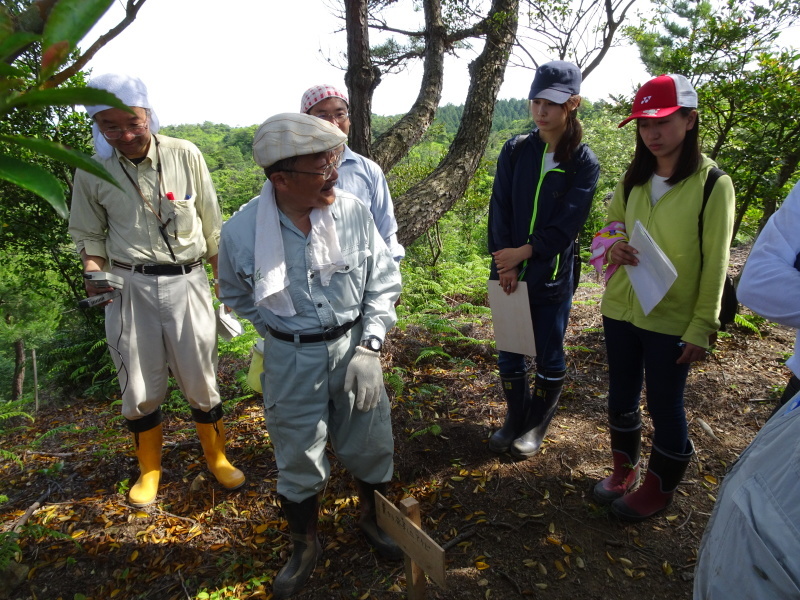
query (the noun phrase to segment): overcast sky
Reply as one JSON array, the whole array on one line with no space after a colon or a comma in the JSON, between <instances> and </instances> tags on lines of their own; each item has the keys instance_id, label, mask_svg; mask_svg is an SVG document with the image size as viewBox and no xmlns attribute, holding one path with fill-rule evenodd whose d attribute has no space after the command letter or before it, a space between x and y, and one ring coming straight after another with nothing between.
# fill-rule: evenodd
<instances>
[{"instance_id":1,"label":"overcast sky","mask_svg":"<svg viewBox=\"0 0 800 600\"><path fill-rule=\"evenodd\" d=\"M138 75L147 84L152 102L162 124L199 123L208 121L236 126L256 125L278 112L298 111L301 94L310 86L326 82L344 89L344 72L325 61L342 64L346 40L340 22L322 0L147 0L133 24L107 45L88 64L94 75L113 71ZM608 93L628 93L649 78L633 49L612 48L600 67L585 80L581 94L593 101L608 97ZM374 114L389 115L407 112L417 96L422 70L420 65L409 72L386 77L375 92L372 109ZM467 64L481 48L463 53L461 59L447 59L442 104L463 104L468 88ZM528 69L512 68L508 70L499 98L526 98L533 73ZM80 46L84 48L122 19L124 0L118 0Z\"/></svg>"}]
</instances>

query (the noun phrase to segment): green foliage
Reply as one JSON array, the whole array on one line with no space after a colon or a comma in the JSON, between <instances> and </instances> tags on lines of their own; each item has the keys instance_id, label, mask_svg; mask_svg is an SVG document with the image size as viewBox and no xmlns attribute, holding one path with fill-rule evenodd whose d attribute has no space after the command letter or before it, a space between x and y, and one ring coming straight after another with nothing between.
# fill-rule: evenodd
<instances>
[{"instance_id":1,"label":"green foliage","mask_svg":"<svg viewBox=\"0 0 800 600\"><path fill-rule=\"evenodd\" d=\"M656 16L650 21L628 31L637 44L650 73L681 73L687 76L697 87L703 149L731 175L737 189L737 214L735 231L752 216L751 207L764 219L769 216L797 178L800 159L800 123L789 116L800 112L800 96L796 93L800 80L800 53L780 47L778 37L781 31L794 25L800 16L800 5L794 0L727 0L717 4L705 0L690 3L683 0L659 0L655 3ZM749 230L738 237L749 238ZM749 227L751 231L757 229L757 223Z\"/></svg>"},{"instance_id":2,"label":"green foliage","mask_svg":"<svg viewBox=\"0 0 800 600\"><path fill-rule=\"evenodd\" d=\"M590 213L581 233L581 247L587 249L594 234L606 224L608 202L617 184L625 172L632 158L635 144L635 129L631 127L617 129L619 117L612 112L608 104L599 102L595 103L599 109L584 101L580 114L584 135L584 141L596 155L601 166L600 177Z\"/></svg>"},{"instance_id":3,"label":"green foliage","mask_svg":"<svg viewBox=\"0 0 800 600\"><path fill-rule=\"evenodd\" d=\"M105 104L128 110L115 96L104 91L70 86L51 90L50 77L67 62L79 42L108 8L114 0L58 0L47 18L42 36L14 29L16 14L0 6L0 64L4 63L0 75L0 121L11 125L9 133L0 132L0 178L44 198L62 218L67 216L65 185L41 164L42 159L52 159L92 173L116 185L115 180L102 166L87 155L51 139L39 138L16 133L14 123L26 120L23 111L45 111L54 106L68 106L76 104ZM25 53L32 47L42 49L37 60L25 60ZM21 53L24 59L15 60Z\"/></svg>"},{"instance_id":4,"label":"green foliage","mask_svg":"<svg viewBox=\"0 0 800 600\"><path fill-rule=\"evenodd\" d=\"M391 387L395 396L399 396L403 393L405 386L403 378L405 374L405 370L399 367L393 367L391 371L384 371L383 376L385 383Z\"/></svg>"},{"instance_id":5,"label":"green foliage","mask_svg":"<svg viewBox=\"0 0 800 600\"><path fill-rule=\"evenodd\" d=\"M60 330L45 347L43 365L47 370L51 386L66 392L72 391L88 397L108 397L119 393L116 370L111 359L102 330L92 328L76 320Z\"/></svg>"},{"instance_id":6,"label":"green foliage","mask_svg":"<svg viewBox=\"0 0 800 600\"><path fill-rule=\"evenodd\" d=\"M15 401L0 402L0 436L5 433L12 420L23 418L32 421L35 419L26 411L28 400L20 399ZM0 448L0 459L5 460L12 460L22 466L21 459L11 451L6 448ZM2 564L0 564L0 570L2 570ZM0 549L0 554L2 553L2 549Z\"/></svg>"},{"instance_id":7,"label":"green foliage","mask_svg":"<svg viewBox=\"0 0 800 600\"><path fill-rule=\"evenodd\" d=\"M734 324L745 329L746 329L760 337L760 325L764 324L767 320L759 315L753 314L743 314L737 313L734 317Z\"/></svg>"},{"instance_id":8,"label":"green foliage","mask_svg":"<svg viewBox=\"0 0 800 600\"><path fill-rule=\"evenodd\" d=\"M165 135L188 140L197 145L203 154L212 177L224 218L228 218L246 203L259 194L265 180L264 171L255 165L252 156L252 145L257 125L245 127L231 127L227 125L206 122L202 124L167 126L159 131Z\"/></svg>"},{"instance_id":9,"label":"green foliage","mask_svg":"<svg viewBox=\"0 0 800 600\"><path fill-rule=\"evenodd\" d=\"M242 321L244 332L240 335L235 337L229 341L219 338L219 354L243 358L248 358L251 354L253 346L259 337L255 329L249 321L244 320ZM214 305L218 305L217 301Z\"/></svg>"},{"instance_id":10,"label":"green foliage","mask_svg":"<svg viewBox=\"0 0 800 600\"><path fill-rule=\"evenodd\" d=\"M4 572L11 561L21 554L22 550L19 544L21 534L13 530L11 531L0 532L0 572Z\"/></svg>"},{"instance_id":11,"label":"green foliage","mask_svg":"<svg viewBox=\"0 0 800 600\"><path fill-rule=\"evenodd\" d=\"M69 292L56 275L50 271L40 272L30 267L26 256L11 256L0 249L0 360L13 360L10 350L15 342L22 340L26 348L38 348L53 335L61 317L58 309L61 304L60 297ZM9 389L0 389L0 397L6 396L11 390L9 385ZM29 285L33 281L37 281L37 285Z\"/></svg>"},{"instance_id":12,"label":"green foliage","mask_svg":"<svg viewBox=\"0 0 800 600\"><path fill-rule=\"evenodd\" d=\"M171 376L168 381L168 388L167 397L160 407L164 412L182 416L189 419L191 415L189 406L178 386L176 380Z\"/></svg>"},{"instance_id":13,"label":"green foliage","mask_svg":"<svg viewBox=\"0 0 800 600\"><path fill-rule=\"evenodd\" d=\"M443 348L439 347L429 347L421 350L418 356L415 360L415 364L422 362L435 357L439 358L443 358L447 360L452 360L452 356L446 352Z\"/></svg>"},{"instance_id":14,"label":"green foliage","mask_svg":"<svg viewBox=\"0 0 800 600\"><path fill-rule=\"evenodd\" d=\"M53 428L39 436L31 442L31 447L35 448L40 447L43 442L52 438L58 437L66 433L76 433L80 431L76 425L72 424L68 424Z\"/></svg>"},{"instance_id":15,"label":"green foliage","mask_svg":"<svg viewBox=\"0 0 800 600\"><path fill-rule=\"evenodd\" d=\"M0 532L0 572L3 572L11 561L16 559L21 553L20 540L26 536L34 540L40 540L47 537L59 540L67 540L73 542L76 547L80 549L80 544L68 535L48 528L44 526L35 524L24 524L18 532L13 530L4 532Z\"/></svg>"},{"instance_id":16,"label":"green foliage","mask_svg":"<svg viewBox=\"0 0 800 600\"><path fill-rule=\"evenodd\" d=\"M411 440L418 437L423 435L429 433L434 436L438 436L441 435L442 429L438 424L433 424L425 428L414 432L409 435L408 439Z\"/></svg>"}]
</instances>

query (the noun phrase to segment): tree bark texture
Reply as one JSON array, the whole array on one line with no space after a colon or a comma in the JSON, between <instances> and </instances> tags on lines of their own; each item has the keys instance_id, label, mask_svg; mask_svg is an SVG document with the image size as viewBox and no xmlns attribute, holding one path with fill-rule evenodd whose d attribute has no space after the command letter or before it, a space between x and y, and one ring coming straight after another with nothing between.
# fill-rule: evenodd
<instances>
[{"instance_id":1,"label":"tree bark texture","mask_svg":"<svg viewBox=\"0 0 800 600\"><path fill-rule=\"evenodd\" d=\"M408 245L430 228L464 194L471 179L478 167L489 138L494 107L504 76L506 66L516 37L519 0L494 0L486 20L486 40L483 52L469 65L470 83L460 126L446 156L432 173L427 178L415 185L405 194L395 199L395 213L398 224L398 238L402 244Z\"/></svg>"},{"instance_id":2,"label":"tree bark texture","mask_svg":"<svg viewBox=\"0 0 800 600\"><path fill-rule=\"evenodd\" d=\"M373 149L373 158L386 173L405 156L411 147L420 141L433 121L438 106L441 99L444 77L444 56L451 43L448 39L448 33L442 18L441 0L423 0L423 6L426 26L424 34L425 40L424 67L422 80L419 93L409 112L405 115L377 140Z\"/></svg>"},{"instance_id":3,"label":"tree bark texture","mask_svg":"<svg viewBox=\"0 0 800 600\"><path fill-rule=\"evenodd\" d=\"M11 394L11 400L16 401L22 397L25 373L25 347L24 340L20 338L14 341L15 359L15 366Z\"/></svg>"},{"instance_id":4,"label":"tree bark texture","mask_svg":"<svg viewBox=\"0 0 800 600\"><path fill-rule=\"evenodd\" d=\"M345 16L347 36L347 46L348 66L345 77L350 103L349 108L351 124L349 135L349 145L353 151L371 158L371 106L373 93L380 81L380 72L372 63L369 42L369 33L367 11L367 0L345 0Z\"/></svg>"}]
</instances>

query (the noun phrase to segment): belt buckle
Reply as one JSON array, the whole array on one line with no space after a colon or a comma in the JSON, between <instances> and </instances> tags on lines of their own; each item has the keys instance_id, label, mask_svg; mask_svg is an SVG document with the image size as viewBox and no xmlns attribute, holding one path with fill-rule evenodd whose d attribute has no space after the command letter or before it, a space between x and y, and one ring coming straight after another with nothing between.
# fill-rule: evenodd
<instances>
[{"instance_id":1,"label":"belt buckle","mask_svg":"<svg viewBox=\"0 0 800 600\"><path fill-rule=\"evenodd\" d=\"M341 326L337 325L337 326L330 327L322 331L322 337L323 341L330 341L338 337L335 335Z\"/></svg>"}]
</instances>

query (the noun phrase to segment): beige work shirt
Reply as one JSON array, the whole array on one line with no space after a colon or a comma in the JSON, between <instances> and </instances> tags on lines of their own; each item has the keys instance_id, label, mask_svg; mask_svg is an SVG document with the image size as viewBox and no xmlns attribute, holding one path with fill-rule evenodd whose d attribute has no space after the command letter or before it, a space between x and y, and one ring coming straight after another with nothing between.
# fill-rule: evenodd
<instances>
[{"instance_id":1,"label":"beige work shirt","mask_svg":"<svg viewBox=\"0 0 800 600\"><path fill-rule=\"evenodd\" d=\"M153 134L147 156L136 166L116 150L108 160L94 156L120 183L120 189L82 170L75 173L69 229L78 251L85 250L87 254L130 264L183 264L217 255L222 218L214 187L201 152L191 142ZM169 250L159 230L160 222L126 175L123 168L139 187L155 212L160 212L162 221L174 217L165 229L176 260L172 260ZM160 194L158 187L158 164L161 160Z\"/></svg>"}]
</instances>

